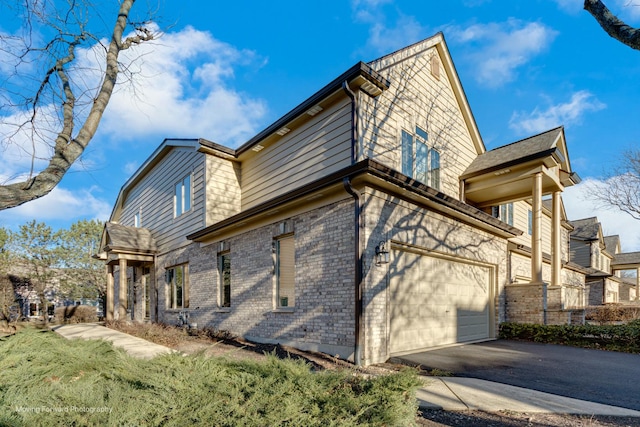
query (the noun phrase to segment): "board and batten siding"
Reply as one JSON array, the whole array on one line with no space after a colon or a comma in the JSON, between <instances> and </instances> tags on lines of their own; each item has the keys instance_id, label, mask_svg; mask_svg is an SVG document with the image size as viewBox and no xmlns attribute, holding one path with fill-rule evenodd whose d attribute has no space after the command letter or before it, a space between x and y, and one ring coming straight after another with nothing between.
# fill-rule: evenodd
<instances>
[{"instance_id":1,"label":"board and batten siding","mask_svg":"<svg viewBox=\"0 0 640 427\"><path fill-rule=\"evenodd\" d=\"M241 185L242 189L242 209L245 210L351 165L351 104L347 99L323 111L302 127L294 129L283 137L278 143L267 147L242 163Z\"/></svg>"},{"instance_id":2,"label":"board and batten siding","mask_svg":"<svg viewBox=\"0 0 640 427\"><path fill-rule=\"evenodd\" d=\"M213 155L206 155L206 222L205 227L225 219L240 212L241 208L240 167L240 163L220 158Z\"/></svg>"},{"instance_id":3,"label":"board and batten siding","mask_svg":"<svg viewBox=\"0 0 640 427\"><path fill-rule=\"evenodd\" d=\"M440 151L440 191L459 200L459 177L478 154L465 123L460 106L455 96L451 82L443 70L438 79L431 74L430 62L439 56L436 48L427 44L414 46L412 52L401 52L370 64L390 81L390 88L374 99L361 95L361 132L362 154L401 172L402 168L401 134L403 129L413 134L417 125L423 128L429 135L428 145Z\"/></svg>"},{"instance_id":4,"label":"board and batten siding","mask_svg":"<svg viewBox=\"0 0 640 427\"><path fill-rule=\"evenodd\" d=\"M204 155L191 148L174 148L149 172L131 189L124 203L122 214L118 220L121 225L134 226L134 215L140 211L141 221L141 226L150 230L155 239L161 253L188 243L185 236L204 227ZM178 217L174 218L174 199L175 185L191 173L192 187L191 209Z\"/></svg>"}]
</instances>

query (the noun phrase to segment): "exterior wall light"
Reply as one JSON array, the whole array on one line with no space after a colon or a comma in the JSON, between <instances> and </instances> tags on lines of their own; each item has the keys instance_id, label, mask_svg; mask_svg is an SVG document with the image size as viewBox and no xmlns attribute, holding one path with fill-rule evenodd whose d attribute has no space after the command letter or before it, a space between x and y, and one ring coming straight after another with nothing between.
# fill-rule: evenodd
<instances>
[{"instance_id":1,"label":"exterior wall light","mask_svg":"<svg viewBox=\"0 0 640 427\"><path fill-rule=\"evenodd\" d=\"M389 252L390 251L386 250L385 243L384 241L381 241L378 246L376 246L375 250L376 258L376 262L378 265L383 264L388 264L389 262Z\"/></svg>"}]
</instances>

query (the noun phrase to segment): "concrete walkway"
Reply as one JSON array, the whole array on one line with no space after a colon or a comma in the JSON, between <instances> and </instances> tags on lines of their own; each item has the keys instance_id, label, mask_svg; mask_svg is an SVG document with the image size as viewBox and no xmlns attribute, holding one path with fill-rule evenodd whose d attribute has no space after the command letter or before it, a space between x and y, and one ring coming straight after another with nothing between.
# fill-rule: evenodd
<instances>
[{"instance_id":1,"label":"concrete walkway","mask_svg":"<svg viewBox=\"0 0 640 427\"><path fill-rule=\"evenodd\" d=\"M417 391L417 396L420 408L425 409L441 409L450 411L480 410L489 412L508 411L524 413L552 413L590 415L615 416L640 417L639 411L580 400L503 384L479 379L455 377L429 377L425 386Z\"/></svg>"},{"instance_id":2,"label":"concrete walkway","mask_svg":"<svg viewBox=\"0 0 640 427\"><path fill-rule=\"evenodd\" d=\"M488 412L509 411L525 413L554 413L592 415L625 416L640 417L640 411L633 410L575 399L560 396L473 378L449 377L426 377L424 386L417 391L418 405L423 409L440 409L450 411L483 410ZM56 326L51 329L68 339L104 339L112 342L114 346L125 349L131 356L147 359L174 351L170 348L119 332L95 323Z\"/></svg>"},{"instance_id":3,"label":"concrete walkway","mask_svg":"<svg viewBox=\"0 0 640 427\"><path fill-rule=\"evenodd\" d=\"M51 329L67 339L87 339L106 340L112 342L114 346L124 349L130 355L137 358L146 359L150 359L159 355L169 353L175 351L167 347L111 329L96 323L88 323L84 324L71 324L56 326Z\"/></svg>"}]
</instances>

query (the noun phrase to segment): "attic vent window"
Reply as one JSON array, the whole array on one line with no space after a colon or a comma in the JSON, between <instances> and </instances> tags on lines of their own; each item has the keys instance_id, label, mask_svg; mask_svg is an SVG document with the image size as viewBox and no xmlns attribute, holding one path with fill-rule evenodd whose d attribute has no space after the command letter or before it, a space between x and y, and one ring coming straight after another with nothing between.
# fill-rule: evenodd
<instances>
[{"instance_id":1,"label":"attic vent window","mask_svg":"<svg viewBox=\"0 0 640 427\"><path fill-rule=\"evenodd\" d=\"M324 109L321 106L317 105L315 105L315 106L309 109L306 113L307 114L310 116L314 116Z\"/></svg>"},{"instance_id":2,"label":"attic vent window","mask_svg":"<svg viewBox=\"0 0 640 427\"><path fill-rule=\"evenodd\" d=\"M283 127L275 133L281 136L282 136L290 132L290 129L287 127Z\"/></svg>"},{"instance_id":3,"label":"attic vent window","mask_svg":"<svg viewBox=\"0 0 640 427\"><path fill-rule=\"evenodd\" d=\"M435 54L431 59L430 63L431 67L431 74L437 79L441 78L440 77L440 63L439 59Z\"/></svg>"},{"instance_id":4,"label":"attic vent window","mask_svg":"<svg viewBox=\"0 0 640 427\"><path fill-rule=\"evenodd\" d=\"M252 151L257 152L262 151L260 150L264 149L264 146L263 146L259 144L255 146L252 149Z\"/></svg>"},{"instance_id":5,"label":"attic vent window","mask_svg":"<svg viewBox=\"0 0 640 427\"><path fill-rule=\"evenodd\" d=\"M368 81L367 81L361 85L360 89L373 97L379 96L382 92L382 91L379 87L372 83Z\"/></svg>"}]
</instances>

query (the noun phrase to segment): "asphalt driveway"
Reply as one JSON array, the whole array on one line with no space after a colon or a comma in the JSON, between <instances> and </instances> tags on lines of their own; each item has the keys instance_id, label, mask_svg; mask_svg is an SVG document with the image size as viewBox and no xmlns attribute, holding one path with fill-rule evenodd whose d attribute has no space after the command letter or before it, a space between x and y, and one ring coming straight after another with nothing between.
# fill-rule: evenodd
<instances>
[{"instance_id":1,"label":"asphalt driveway","mask_svg":"<svg viewBox=\"0 0 640 427\"><path fill-rule=\"evenodd\" d=\"M438 369L451 372L456 376L482 379L531 389L568 397L637 410L640 410L640 355L577 348L558 345L501 340L463 345L427 351L393 359L421 365L424 369Z\"/></svg>"}]
</instances>

